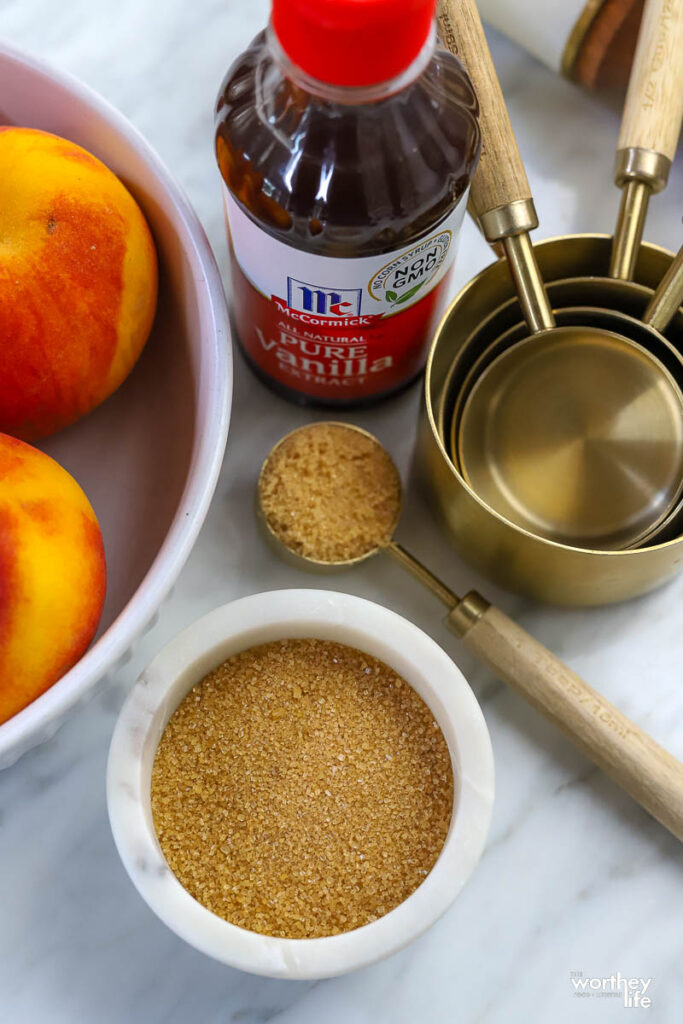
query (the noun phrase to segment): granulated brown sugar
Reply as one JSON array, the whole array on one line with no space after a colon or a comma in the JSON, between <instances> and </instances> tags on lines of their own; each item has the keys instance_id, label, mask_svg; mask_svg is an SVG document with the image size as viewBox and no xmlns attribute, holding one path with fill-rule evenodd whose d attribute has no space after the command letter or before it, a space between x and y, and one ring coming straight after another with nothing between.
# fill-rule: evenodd
<instances>
[{"instance_id":1,"label":"granulated brown sugar","mask_svg":"<svg viewBox=\"0 0 683 1024\"><path fill-rule=\"evenodd\" d=\"M336 423L320 422L302 428L285 438L271 454L264 467L259 482L259 497L261 508L271 529L289 550L321 562L332 563L357 558L390 541L400 513L401 489L398 473L388 454L375 439L351 427Z\"/></svg>"},{"instance_id":2,"label":"granulated brown sugar","mask_svg":"<svg viewBox=\"0 0 683 1024\"><path fill-rule=\"evenodd\" d=\"M379 918L407 898L421 884L440 854L449 826L453 801L453 777L447 744L429 709L413 689L385 664L349 646L312 639L294 639L264 644L235 655L195 686L176 709L160 741L152 772L152 810L158 838L170 868L192 896L222 918L253 931L281 937L302 938L328 936L353 929Z\"/></svg>"}]
</instances>

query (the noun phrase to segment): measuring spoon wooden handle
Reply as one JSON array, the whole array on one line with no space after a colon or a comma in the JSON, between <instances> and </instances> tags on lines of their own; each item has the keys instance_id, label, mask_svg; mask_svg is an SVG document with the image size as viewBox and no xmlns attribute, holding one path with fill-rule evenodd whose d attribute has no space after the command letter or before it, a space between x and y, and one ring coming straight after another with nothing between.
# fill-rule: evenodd
<instances>
[{"instance_id":1,"label":"measuring spoon wooden handle","mask_svg":"<svg viewBox=\"0 0 683 1024\"><path fill-rule=\"evenodd\" d=\"M468 648L489 666L494 672L562 730L573 743L646 810L679 839L683 841L683 765L594 690L535 639L498 609L489 605L476 593L463 600L449 616L449 622ZM474 613L467 615L468 604Z\"/></svg>"},{"instance_id":2,"label":"measuring spoon wooden handle","mask_svg":"<svg viewBox=\"0 0 683 1024\"><path fill-rule=\"evenodd\" d=\"M625 103L618 143L618 150L633 148L652 150L672 161L675 154L683 116L683 0L646 0Z\"/></svg>"},{"instance_id":3,"label":"measuring spoon wooden handle","mask_svg":"<svg viewBox=\"0 0 683 1024\"><path fill-rule=\"evenodd\" d=\"M492 210L519 200L531 199L531 191L517 145L477 8L474 0L439 0L437 11L439 34L445 46L461 60L469 74L478 97L480 110L479 119L482 138L482 147L480 161L472 182L468 210L478 218Z\"/></svg>"},{"instance_id":4,"label":"measuring spoon wooden handle","mask_svg":"<svg viewBox=\"0 0 683 1024\"><path fill-rule=\"evenodd\" d=\"M661 332L665 330L679 308L683 303L683 247L682 245L660 282L643 315L643 322Z\"/></svg>"}]
</instances>

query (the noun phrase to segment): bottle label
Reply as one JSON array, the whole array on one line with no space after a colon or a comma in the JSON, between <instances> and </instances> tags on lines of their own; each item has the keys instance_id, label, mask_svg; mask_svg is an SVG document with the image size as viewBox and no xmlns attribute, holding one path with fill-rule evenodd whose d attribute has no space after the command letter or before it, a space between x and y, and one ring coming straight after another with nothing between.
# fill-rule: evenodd
<instances>
[{"instance_id":1,"label":"bottle label","mask_svg":"<svg viewBox=\"0 0 683 1024\"><path fill-rule=\"evenodd\" d=\"M231 241L233 308L238 334L249 358L267 375L307 396L327 400L352 401L392 391L414 378L423 368L431 339L445 304L448 279L453 264L467 200L465 194L444 221L409 246L381 255L358 258L326 257L296 249L268 234L248 217L224 185L226 213Z\"/></svg>"}]
</instances>

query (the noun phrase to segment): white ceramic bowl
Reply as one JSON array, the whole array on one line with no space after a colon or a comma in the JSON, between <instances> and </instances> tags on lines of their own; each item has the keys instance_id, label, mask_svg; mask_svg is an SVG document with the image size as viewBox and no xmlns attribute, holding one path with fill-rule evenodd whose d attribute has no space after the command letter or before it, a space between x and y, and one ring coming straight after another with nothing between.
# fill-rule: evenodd
<instances>
[{"instance_id":1,"label":"white ceramic bowl","mask_svg":"<svg viewBox=\"0 0 683 1024\"><path fill-rule=\"evenodd\" d=\"M433 640L411 623L386 608L354 596L318 590L282 590L254 595L220 607L188 628L163 649L140 678L125 703L113 735L107 773L107 798L112 831L121 857L131 879L149 906L173 931L202 952L226 964L257 974L294 979L329 977L360 968L396 952L434 923L456 898L481 856L492 812L494 777L492 751L488 732L480 707L461 672ZM171 715L189 689L226 658L253 645L284 638L313 637L352 645L384 661L411 684L431 709L445 736L452 760L455 782L455 805L449 832L437 864L416 891L389 914L366 926L334 937L294 940L264 936L227 923L197 902L180 884L165 861L154 831L150 795L151 773L158 742Z\"/></svg>"},{"instance_id":2,"label":"white ceramic bowl","mask_svg":"<svg viewBox=\"0 0 683 1024\"><path fill-rule=\"evenodd\" d=\"M72 140L94 153L116 172L138 200L152 228L160 260L160 294L154 331L137 367L119 391L85 419L41 445L75 476L90 498L102 527L108 563L108 595L98 637L86 655L54 686L0 728L0 768L10 764L27 749L52 735L65 714L126 658L132 643L148 624L175 581L193 545L208 509L224 453L230 409L232 380L229 324L221 280L207 240L192 207L147 143L118 112L84 85L3 44L0 48L0 121L48 130Z\"/></svg>"}]
</instances>

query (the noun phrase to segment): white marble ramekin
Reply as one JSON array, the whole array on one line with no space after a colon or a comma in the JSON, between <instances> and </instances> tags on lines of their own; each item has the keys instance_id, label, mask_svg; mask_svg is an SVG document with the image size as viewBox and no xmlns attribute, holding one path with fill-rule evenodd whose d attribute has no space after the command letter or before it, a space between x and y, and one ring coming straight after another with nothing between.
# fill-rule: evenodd
<instances>
[{"instance_id":1,"label":"white marble ramekin","mask_svg":"<svg viewBox=\"0 0 683 1024\"><path fill-rule=\"evenodd\" d=\"M471 874L483 851L492 811L494 778L491 744L482 712L462 673L440 647L420 629L388 609L360 598L340 593L307 589L274 591L251 596L220 607L189 627L163 649L137 682L123 708L112 738L107 775L107 797L111 826L119 854L139 893L163 922L194 947L225 964L260 975L296 979L313 979L337 975L365 966L398 951L432 925L452 903ZM251 646L279 639L313 637L352 645L384 661L409 682L430 707L447 740L455 777L455 806L449 832L438 862L419 888L394 910L371 924L341 935L307 940L283 939L261 935L227 923L197 902L181 885L166 863L155 834L150 801L151 770L157 746L169 718L189 689L226 658Z\"/></svg>"}]
</instances>

